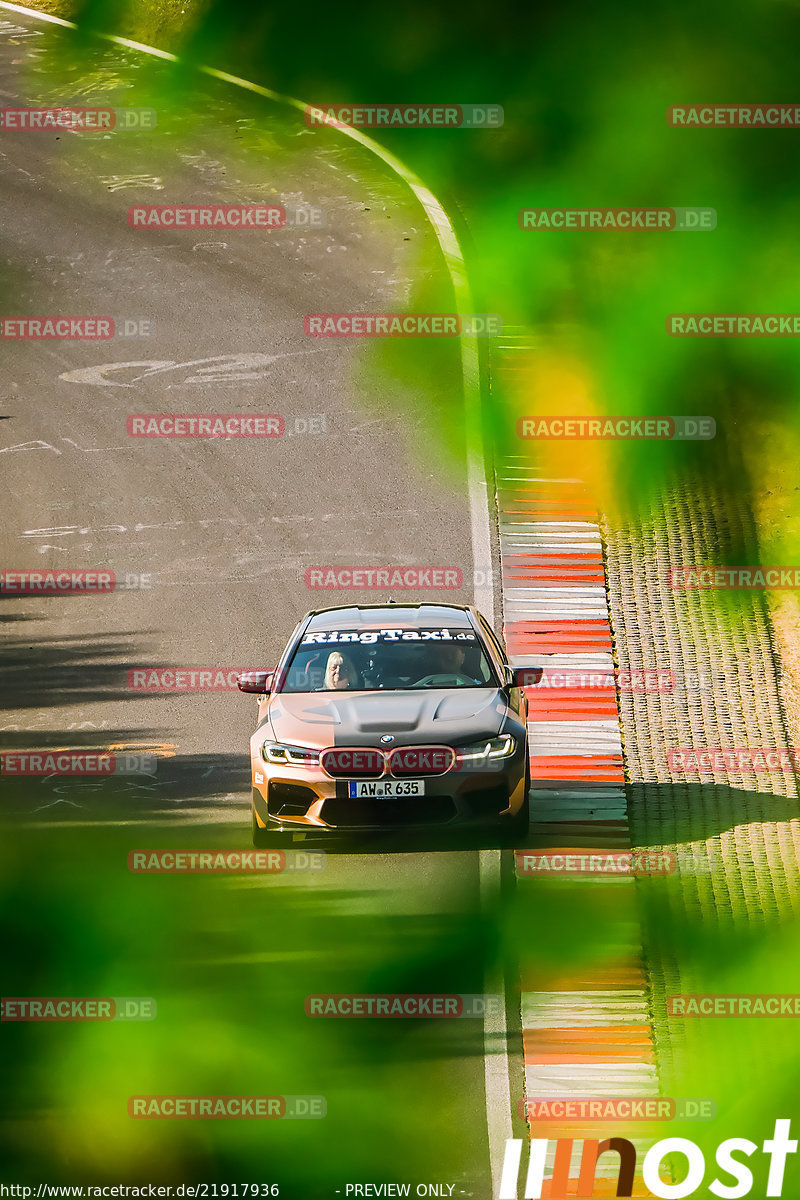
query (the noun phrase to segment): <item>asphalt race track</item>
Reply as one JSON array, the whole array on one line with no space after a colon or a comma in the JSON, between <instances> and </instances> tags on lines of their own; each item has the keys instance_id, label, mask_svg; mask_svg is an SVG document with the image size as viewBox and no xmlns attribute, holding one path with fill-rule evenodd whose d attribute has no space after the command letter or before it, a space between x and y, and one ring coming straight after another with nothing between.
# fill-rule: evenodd
<instances>
[{"instance_id":1,"label":"asphalt race track","mask_svg":"<svg viewBox=\"0 0 800 1200\"><path fill-rule=\"evenodd\" d=\"M791 140L800 125L790 6L743 13L617 8L539 11L536 7L337 10L222 0L28 0L72 15L81 28L0 0L0 343L0 539L0 945L0 1200L362 1200L406 1196L445 1200L624 1195L798 1195L796 1019L800 1014L800 750L800 486L793 414L800 380ZM239 671L270 671L305 612L388 600L477 605L504 640L512 666L537 673L527 691L530 829L522 846L504 831L339 837L294 832L287 847L251 850L249 745L258 702L235 687ZM464 318L476 308L492 327L451 336L319 328L325 317ZM44 595L33 579L74 580L70 590ZM364 676L394 688L376 653ZM38 118L62 108L86 118L58 125ZM318 126L308 103L339 115ZM401 1016L369 1006L410 1001ZM302 718L333 719L310 700ZM726 104L690 104L709 90Z\"/></svg>"},{"instance_id":2,"label":"asphalt race track","mask_svg":"<svg viewBox=\"0 0 800 1200\"><path fill-rule=\"evenodd\" d=\"M373 1022L311 1022L302 1001L309 991L482 991L487 936L480 915L477 849L409 852L380 846L329 855L325 871L296 877L157 878L128 872L127 853L135 847L249 847L247 744L256 704L236 691L135 691L128 678L135 668L271 668L298 618L308 609L346 601L352 593L308 590L304 571L315 564L451 566L464 573L461 589L403 596L471 602L474 577L464 454L459 345L403 341L378 351L365 338L307 338L302 318L313 311L381 311L452 295L434 234L407 188L369 153L332 134L309 131L297 116L207 79L170 86L172 67L115 46L72 55L70 34L5 12L0 21L0 97L5 106L69 103L147 106L159 112L156 131L4 133L0 147L2 209L0 265L6 315L106 315L136 334L103 341L5 341L0 446L3 487L2 560L5 569L111 570L133 585L109 594L2 597L4 680L3 749L105 749L157 755L155 773L106 780L54 777L3 782L5 901L20 915L33 955L7 978L7 994L149 996L159 1003L156 1021L115 1027L72 1026L44 1050L21 1026L9 1032L8 1096L17 1082L27 1102L10 1110L8 1161L25 1173L47 1145L47 1169L58 1182L129 1179L280 1182L286 1195L326 1196L353 1179L404 1179L454 1184L453 1195L487 1195L488 1164L482 1021L406 1023L400 1037ZM294 1122L185 1122L131 1121L126 1106L131 1094L193 1091L323 1095L326 1119ZM126 216L131 205L280 202L324 208L325 227L235 231L131 229ZM277 438L134 439L125 421L133 413L280 414L286 433ZM341 1179L333 1184L325 1158L334 1147Z\"/></svg>"}]
</instances>

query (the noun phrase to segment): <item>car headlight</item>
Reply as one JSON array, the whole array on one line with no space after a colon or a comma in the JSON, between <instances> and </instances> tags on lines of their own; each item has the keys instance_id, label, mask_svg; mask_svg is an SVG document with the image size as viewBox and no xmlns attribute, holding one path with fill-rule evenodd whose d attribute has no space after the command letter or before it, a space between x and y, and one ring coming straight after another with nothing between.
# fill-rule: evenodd
<instances>
[{"instance_id":1,"label":"car headlight","mask_svg":"<svg viewBox=\"0 0 800 1200\"><path fill-rule=\"evenodd\" d=\"M516 740L513 736L507 734L485 739L465 746L456 748L456 752L459 762L478 763L482 761L494 761L510 757L515 753L517 746Z\"/></svg>"},{"instance_id":2,"label":"car headlight","mask_svg":"<svg viewBox=\"0 0 800 1200\"><path fill-rule=\"evenodd\" d=\"M308 766L319 766L319 751L310 748L271 741L264 741L262 748L262 757L269 763L279 765Z\"/></svg>"}]
</instances>

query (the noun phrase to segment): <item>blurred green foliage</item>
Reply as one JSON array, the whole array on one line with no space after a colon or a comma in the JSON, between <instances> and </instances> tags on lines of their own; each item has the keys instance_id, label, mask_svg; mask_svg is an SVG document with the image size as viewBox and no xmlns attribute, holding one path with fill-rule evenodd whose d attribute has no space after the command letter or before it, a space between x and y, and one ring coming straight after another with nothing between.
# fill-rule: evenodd
<instances>
[{"instance_id":1,"label":"blurred green foliage","mask_svg":"<svg viewBox=\"0 0 800 1200\"><path fill-rule=\"evenodd\" d=\"M618 0L600 7L581 0L566 7L465 3L301 7L226 0L186 6L187 25L161 25L152 6L90 0L74 7L82 28L160 40L189 64L170 77L173 101L188 87L189 65L207 62L314 104L390 101L501 103L506 121L501 131L379 131L373 135L410 165L461 220L478 310L501 312L507 324L535 328L539 358L519 392L495 381L492 435L510 451L516 412L709 413L720 428L716 443L618 447L600 465L606 506L632 511L679 468L714 472L741 498L759 494L784 452L766 433L794 442L800 355L795 339L670 339L663 328L669 311L792 311L798 308L796 131L670 129L665 111L672 103L792 100L797 86L796 53L800 8L789 0L696 4L676 0L645 10ZM481 990L484 967L524 941L540 965L597 961L618 945L613 914L587 913L586 892L535 884L487 915L473 906L426 920L380 911L363 891L236 886L224 880L133 878L122 867L131 839L117 830L15 836L5 841L3 899L16 921L4 994L153 994L160 1014L153 1025L4 1028L10 1173L46 1149L72 1179L113 1179L136 1172L163 1180L288 1177L321 1188L332 1176L392 1178L436 1164L440 1178L459 1171L471 1132L454 1124L457 1103L443 1104L439 1123L419 1101L415 1063L429 1061L431 1087L448 1088L441 1061L484 1053L478 1030L454 1026L339 1022L335 1039L301 1014L306 990ZM781 1021L697 1021L684 1031L690 1049L670 1087L717 1100L718 1121L679 1130L707 1147L727 1136L767 1137L776 1116L797 1116L798 1059L793 1026ZM645 915L648 944L667 959L686 961L708 992L800 991L796 924L773 919L759 928L710 927L671 901L668 881L651 885ZM325 1092L331 1114L314 1129L315 1157L300 1123L287 1133L243 1122L136 1124L122 1114L132 1092L229 1090L233 1068L242 1091ZM718 227L710 233L521 232L516 223L520 207L546 206L706 205L717 209ZM426 347L404 361L396 344L370 351L370 369L404 379L423 396L448 374L442 352ZM798 561L797 503L791 493L779 546L785 562ZM412 306L428 310L441 285L420 277ZM309 144L330 145L340 134L301 129ZM747 444L749 477L742 476L739 449Z\"/></svg>"}]
</instances>

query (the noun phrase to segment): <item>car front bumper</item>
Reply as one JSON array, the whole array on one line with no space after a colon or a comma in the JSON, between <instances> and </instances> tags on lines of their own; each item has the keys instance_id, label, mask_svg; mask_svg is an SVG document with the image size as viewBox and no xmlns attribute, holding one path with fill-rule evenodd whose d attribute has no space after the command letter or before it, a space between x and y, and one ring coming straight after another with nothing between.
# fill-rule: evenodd
<instances>
[{"instance_id":1,"label":"car front bumper","mask_svg":"<svg viewBox=\"0 0 800 1200\"><path fill-rule=\"evenodd\" d=\"M373 797L355 799L348 796L347 781L333 779L318 767L285 767L266 763L261 756L263 733L251 742L253 806L258 827L287 832L386 831L394 829L419 830L448 826L467 827L503 826L513 819L528 801L525 785L528 749L526 744L518 745L513 755L492 765L489 769L455 769L440 775L418 776L425 783L425 794L418 797L387 798Z\"/></svg>"}]
</instances>

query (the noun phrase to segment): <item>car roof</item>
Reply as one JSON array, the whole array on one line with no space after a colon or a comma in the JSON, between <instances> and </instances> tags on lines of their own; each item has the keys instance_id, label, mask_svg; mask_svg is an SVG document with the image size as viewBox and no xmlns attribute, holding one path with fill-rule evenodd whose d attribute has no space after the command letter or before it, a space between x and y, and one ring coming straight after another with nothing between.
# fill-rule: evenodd
<instances>
[{"instance_id":1,"label":"car roof","mask_svg":"<svg viewBox=\"0 0 800 1200\"><path fill-rule=\"evenodd\" d=\"M310 612L306 630L331 630L343 628L378 628L395 627L412 629L446 626L471 629L473 625L469 608L465 606L431 604L427 603L414 604L402 603L388 604L341 606Z\"/></svg>"}]
</instances>

